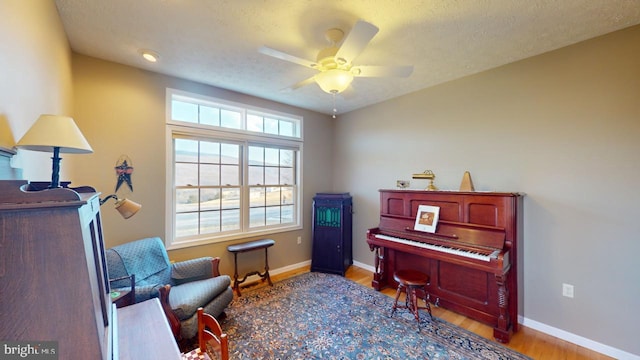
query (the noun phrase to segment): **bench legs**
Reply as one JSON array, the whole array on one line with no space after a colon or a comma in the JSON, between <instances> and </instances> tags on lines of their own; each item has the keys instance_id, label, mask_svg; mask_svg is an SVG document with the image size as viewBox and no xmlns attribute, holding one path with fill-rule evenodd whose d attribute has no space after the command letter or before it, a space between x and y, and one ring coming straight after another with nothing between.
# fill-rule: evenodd
<instances>
[{"instance_id":1,"label":"bench legs","mask_svg":"<svg viewBox=\"0 0 640 360\"><path fill-rule=\"evenodd\" d=\"M262 283L267 279L269 286L274 286L270 278L269 272L268 257L268 247L265 247L265 265L264 272L262 273L258 271L253 271L245 274L243 278L239 280L237 254L238 256L238 252L234 252L234 279L233 288L237 295L237 296L241 296L240 288L240 284L246 281L249 276L256 275L260 276Z\"/></svg>"}]
</instances>

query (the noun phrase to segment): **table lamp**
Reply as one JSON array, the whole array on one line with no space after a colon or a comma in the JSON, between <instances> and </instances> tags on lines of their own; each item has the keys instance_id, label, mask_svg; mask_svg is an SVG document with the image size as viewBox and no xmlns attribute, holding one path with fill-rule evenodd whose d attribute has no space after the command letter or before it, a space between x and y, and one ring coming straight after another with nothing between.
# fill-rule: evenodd
<instances>
[{"instance_id":1,"label":"table lamp","mask_svg":"<svg viewBox=\"0 0 640 360\"><path fill-rule=\"evenodd\" d=\"M88 154L94 152L71 117L59 115L41 115L38 119L17 143L16 147L27 150L46 152L53 152L52 176L49 188L56 188L60 187L59 181L60 159L60 153Z\"/></svg>"}]
</instances>

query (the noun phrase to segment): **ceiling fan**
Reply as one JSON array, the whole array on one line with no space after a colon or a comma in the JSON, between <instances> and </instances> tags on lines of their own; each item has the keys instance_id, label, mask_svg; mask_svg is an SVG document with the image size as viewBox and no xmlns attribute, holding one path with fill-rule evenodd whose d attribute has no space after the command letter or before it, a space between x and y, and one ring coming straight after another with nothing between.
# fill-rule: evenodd
<instances>
[{"instance_id":1,"label":"ceiling fan","mask_svg":"<svg viewBox=\"0 0 640 360\"><path fill-rule=\"evenodd\" d=\"M312 77L299 82L282 90L287 91L294 90L306 85L316 82L322 90L333 95L343 92L348 88L355 77L407 77L413 72L413 66L390 66L354 65L353 62L379 30L374 24L359 20L344 39L344 33L341 29L333 28L326 31L325 37L332 44L328 47L320 50L315 61L308 60L264 46L258 49L263 54L320 71Z\"/></svg>"}]
</instances>

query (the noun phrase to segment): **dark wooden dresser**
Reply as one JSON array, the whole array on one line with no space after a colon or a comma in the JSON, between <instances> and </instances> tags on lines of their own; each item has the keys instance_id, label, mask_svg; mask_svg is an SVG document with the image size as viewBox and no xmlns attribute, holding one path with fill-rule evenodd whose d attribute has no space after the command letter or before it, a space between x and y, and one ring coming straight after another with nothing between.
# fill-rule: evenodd
<instances>
[{"instance_id":1,"label":"dark wooden dresser","mask_svg":"<svg viewBox=\"0 0 640 360\"><path fill-rule=\"evenodd\" d=\"M318 193L313 199L313 218L312 231L313 239L311 271L323 272L344 275L349 266L353 264L352 247L352 197L347 193Z\"/></svg>"},{"instance_id":2,"label":"dark wooden dresser","mask_svg":"<svg viewBox=\"0 0 640 360\"><path fill-rule=\"evenodd\" d=\"M57 343L57 353L60 359L143 359L147 347L155 346L148 339L163 345L166 352L162 359L179 359L180 355L159 303L136 304L144 313L143 318L131 315L133 307L120 316L111 299L106 265L100 212L99 195L92 187L30 191L30 185L25 181L0 181L0 317L2 321L0 337L3 341L53 341Z\"/></svg>"}]
</instances>

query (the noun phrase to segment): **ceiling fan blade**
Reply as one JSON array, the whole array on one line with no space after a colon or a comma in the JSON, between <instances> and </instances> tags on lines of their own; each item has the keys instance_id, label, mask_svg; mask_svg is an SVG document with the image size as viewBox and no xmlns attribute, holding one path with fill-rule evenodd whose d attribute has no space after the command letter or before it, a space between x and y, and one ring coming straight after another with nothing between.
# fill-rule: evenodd
<instances>
[{"instance_id":1,"label":"ceiling fan blade","mask_svg":"<svg viewBox=\"0 0 640 360\"><path fill-rule=\"evenodd\" d=\"M336 59L342 59L346 63L350 63L363 51L366 46L377 33L379 30L376 26L362 20L359 20L344 40L335 56Z\"/></svg>"},{"instance_id":2,"label":"ceiling fan blade","mask_svg":"<svg viewBox=\"0 0 640 360\"><path fill-rule=\"evenodd\" d=\"M299 88L310 84L315 82L314 77L309 77L311 78L306 79L295 84L291 86L280 90L282 92L290 92Z\"/></svg>"},{"instance_id":3,"label":"ceiling fan blade","mask_svg":"<svg viewBox=\"0 0 640 360\"><path fill-rule=\"evenodd\" d=\"M313 69L317 69L317 63L312 61L300 58L268 47L263 46L258 49L260 53L276 58L286 61L295 63Z\"/></svg>"},{"instance_id":4,"label":"ceiling fan blade","mask_svg":"<svg viewBox=\"0 0 640 360\"><path fill-rule=\"evenodd\" d=\"M408 77L413 71L413 66L356 66L351 68L351 72L353 73L355 77Z\"/></svg>"}]
</instances>

